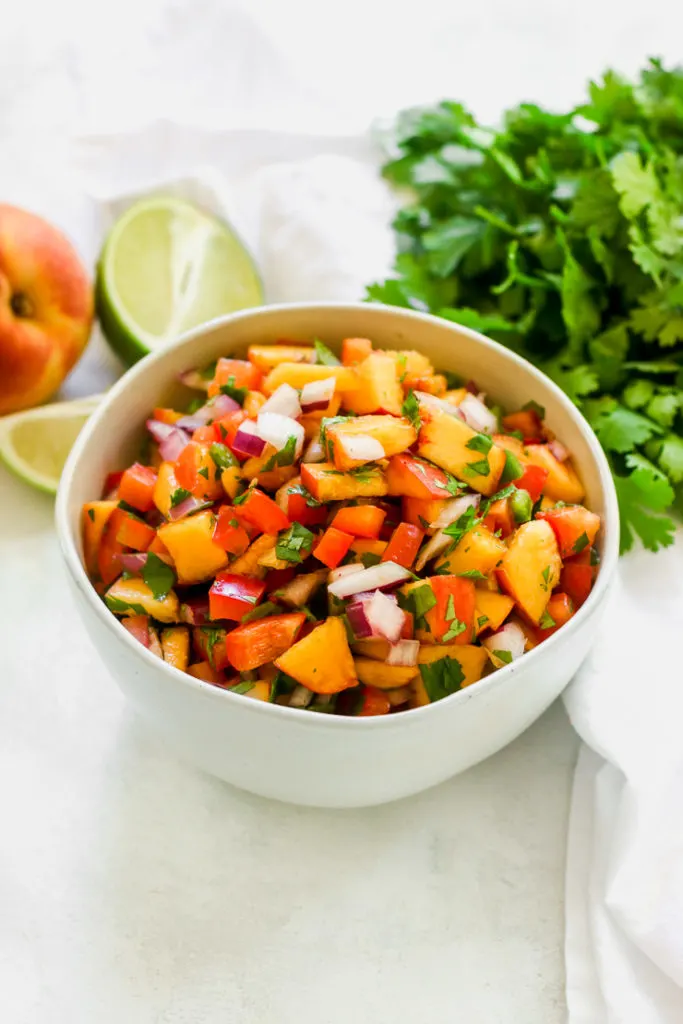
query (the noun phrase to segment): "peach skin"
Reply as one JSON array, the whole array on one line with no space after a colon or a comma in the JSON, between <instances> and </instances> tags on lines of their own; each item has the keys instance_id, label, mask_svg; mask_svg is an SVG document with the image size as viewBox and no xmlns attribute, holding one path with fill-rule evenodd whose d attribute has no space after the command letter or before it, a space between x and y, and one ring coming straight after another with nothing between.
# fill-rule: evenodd
<instances>
[{"instance_id":1,"label":"peach skin","mask_svg":"<svg viewBox=\"0 0 683 1024\"><path fill-rule=\"evenodd\" d=\"M93 294L91 282L73 246L57 229L38 216L18 208L0 204L0 416L43 403L57 390L82 353L88 340L93 320Z\"/></svg>"}]
</instances>

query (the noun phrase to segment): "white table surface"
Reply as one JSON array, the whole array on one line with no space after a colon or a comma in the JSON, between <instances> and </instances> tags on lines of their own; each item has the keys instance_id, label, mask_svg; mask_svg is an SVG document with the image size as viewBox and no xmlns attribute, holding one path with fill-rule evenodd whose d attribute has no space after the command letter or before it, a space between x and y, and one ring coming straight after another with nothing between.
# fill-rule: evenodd
<instances>
[{"instance_id":1,"label":"white table surface","mask_svg":"<svg viewBox=\"0 0 683 1024\"><path fill-rule=\"evenodd\" d=\"M289 808L240 793L180 763L125 705L83 632L67 592L52 524L52 503L0 471L0 1020L9 1024L335 1024L447 1024L559 1024L565 1017L563 962L563 878L568 800L578 741L558 704L517 742L488 762L422 796L380 809L339 813ZM25 0L4 13L0 41L0 196L48 215L70 233L88 260L97 254L99 227L69 163L69 137L89 127L105 132L168 116L209 127L285 124L313 131L359 129L372 116L443 94L464 98L479 114L494 120L502 106L529 97L565 105L581 98L583 81L610 63L632 72L649 52L675 56L681 18L665 0L652 0L644 26L641 5L624 5L617 16L610 0L560 2L488 0L469 6L430 0L415 4L348 1L331 29L329 7L300 0L231 3L214 0L124 0L112 7L70 0ZM95 391L102 379L102 354L92 350L65 393ZM272 89L274 69L290 75L289 90Z\"/></svg>"}]
</instances>

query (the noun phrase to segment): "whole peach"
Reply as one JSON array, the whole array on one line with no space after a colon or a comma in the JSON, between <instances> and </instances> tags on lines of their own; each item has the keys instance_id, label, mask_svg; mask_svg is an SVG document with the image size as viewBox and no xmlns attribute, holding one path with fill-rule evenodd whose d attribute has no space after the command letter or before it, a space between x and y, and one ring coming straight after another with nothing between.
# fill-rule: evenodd
<instances>
[{"instance_id":1,"label":"whole peach","mask_svg":"<svg viewBox=\"0 0 683 1024\"><path fill-rule=\"evenodd\" d=\"M88 340L93 320L93 294L91 282L74 248L59 230L37 215L12 206L0 204L0 415L37 405L49 398L59 387L82 353Z\"/></svg>"}]
</instances>

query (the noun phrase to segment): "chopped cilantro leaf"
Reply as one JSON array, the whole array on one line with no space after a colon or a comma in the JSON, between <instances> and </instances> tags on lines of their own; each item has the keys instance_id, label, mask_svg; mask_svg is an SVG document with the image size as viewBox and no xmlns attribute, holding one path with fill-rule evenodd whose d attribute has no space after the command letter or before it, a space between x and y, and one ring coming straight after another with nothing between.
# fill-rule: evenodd
<instances>
[{"instance_id":1,"label":"chopped cilantro leaf","mask_svg":"<svg viewBox=\"0 0 683 1024\"><path fill-rule=\"evenodd\" d=\"M296 437L290 434L284 447L273 455L264 465L261 472L267 472L273 470L276 466L283 467L293 465L296 460Z\"/></svg>"},{"instance_id":2,"label":"chopped cilantro leaf","mask_svg":"<svg viewBox=\"0 0 683 1024\"><path fill-rule=\"evenodd\" d=\"M143 607L136 603L130 603L105 593L104 599L107 606L113 613L125 615L132 611L136 614L143 615L148 615Z\"/></svg>"},{"instance_id":3,"label":"chopped cilantro leaf","mask_svg":"<svg viewBox=\"0 0 683 1024\"><path fill-rule=\"evenodd\" d=\"M455 657L447 656L435 662L418 666L430 702L434 702L458 691L465 677L461 664Z\"/></svg>"},{"instance_id":4,"label":"chopped cilantro leaf","mask_svg":"<svg viewBox=\"0 0 683 1024\"><path fill-rule=\"evenodd\" d=\"M240 621L242 624L267 617L280 611L279 606L273 602L267 601L243 615Z\"/></svg>"},{"instance_id":5,"label":"chopped cilantro leaf","mask_svg":"<svg viewBox=\"0 0 683 1024\"><path fill-rule=\"evenodd\" d=\"M437 604L437 600L429 583L424 584L409 591L406 602L408 606L408 610L412 611L416 628L429 629L425 617L428 612Z\"/></svg>"},{"instance_id":6,"label":"chopped cilantro leaf","mask_svg":"<svg viewBox=\"0 0 683 1024\"><path fill-rule=\"evenodd\" d=\"M508 650L494 650L492 653L497 659L501 661L505 664L510 664L512 661L512 653Z\"/></svg>"},{"instance_id":7,"label":"chopped cilantro leaf","mask_svg":"<svg viewBox=\"0 0 683 1024\"><path fill-rule=\"evenodd\" d=\"M410 421L415 430L419 432L422 424L420 416L419 402L415 396L414 391L410 390L405 398L401 409L402 415Z\"/></svg>"},{"instance_id":8,"label":"chopped cilantro leaf","mask_svg":"<svg viewBox=\"0 0 683 1024\"><path fill-rule=\"evenodd\" d=\"M226 394L241 405L243 405L249 390L247 387L237 387L236 384L234 375L231 375L225 383L221 385L220 389L221 393Z\"/></svg>"},{"instance_id":9,"label":"chopped cilantro leaf","mask_svg":"<svg viewBox=\"0 0 683 1024\"><path fill-rule=\"evenodd\" d=\"M464 632L466 628L466 623L456 618L458 617L453 617L448 629L441 638L442 642L446 643L455 638Z\"/></svg>"},{"instance_id":10,"label":"chopped cilantro leaf","mask_svg":"<svg viewBox=\"0 0 683 1024\"><path fill-rule=\"evenodd\" d=\"M546 592L548 591L549 587L549 583L551 568L548 564L542 572L542 580L541 589Z\"/></svg>"},{"instance_id":11,"label":"chopped cilantro leaf","mask_svg":"<svg viewBox=\"0 0 683 1024\"><path fill-rule=\"evenodd\" d=\"M118 503L118 507L124 511L129 515L133 517L138 520L142 519L140 511L126 502L119 499Z\"/></svg>"},{"instance_id":12,"label":"chopped cilantro leaf","mask_svg":"<svg viewBox=\"0 0 683 1024\"><path fill-rule=\"evenodd\" d=\"M505 464L500 479L500 484L507 484L516 479L520 478L524 473L524 468L518 458L511 452L505 449Z\"/></svg>"},{"instance_id":13,"label":"chopped cilantro leaf","mask_svg":"<svg viewBox=\"0 0 683 1024\"><path fill-rule=\"evenodd\" d=\"M199 476L201 476L208 481L209 475L209 469L207 465L197 471Z\"/></svg>"},{"instance_id":14,"label":"chopped cilantro leaf","mask_svg":"<svg viewBox=\"0 0 683 1024\"><path fill-rule=\"evenodd\" d=\"M254 686L254 681L241 681L241 682L229 688L231 692L239 694L245 694L249 692Z\"/></svg>"},{"instance_id":15,"label":"chopped cilantro leaf","mask_svg":"<svg viewBox=\"0 0 683 1024\"><path fill-rule=\"evenodd\" d=\"M381 556L375 553L371 552L366 552L361 555L361 562L365 568L369 568L379 564L381 561Z\"/></svg>"},{"instance_id":16,"label":"chopped cilantro leaf","mask_svg":"<svg viewBox=\"0 0 683 1024\"><path fill-rule=\"evenodd\" d=\"M468 449L479 452L485 455L490 451L493 443L491 438L486 434L478 433L465 445Z\"/></svg>"},{"instance_id":17,"label":"chopped cilantro leaf","mask_svg":"<svg viewBox=\"0 0 683 1024\"><path fill-rule=\"evenodd\" d=\"M314 339L314 346L316 354L316 360L318 364L329 366L337 366L341 365L339 360L334 354L323 342L318 339Z\"/></svg>"},{"instance_id":18,"label":"chopped cilantro leaf","mask_svg":"<svg viewBox=\"0 0 683 1024\"><path fill-rule=\"evenodd\" d=\"M173 508L175 507L191 496L191 492L185 488L179 487L172 492L170 499L170 507Z\"/></svg>"},{"instance_id":19,"label":"chopped cilantro leaf","mask_svg":"<svg viewBox=\"0 0 683 1024\"><path fill-rule=\"evenodd\" d=\"M596 566L600 564L600 557L598 552L595 548L591 548L590 553L590 566Z\"/></svg>"},{"instance_id":20,"label":"chopped cilantro leaf","mask_svg":"<svg viewBox=\"0 0 683 1024\"><path fill-rule=\"evenodd\" d=\"M142 578L153 594L155 600L163 600L172 588L175 582L175 575L172 569L154 553L148 551L146 560L141 570Z\"/></svg>"},{"instance_id":21,"label":"chopped cilantro leaf","mask_svg":"<svg viewBox=\"0 0 683 1024\"><path fill-rule=\"evenodd\" d=\"M88 508L88 515L91 521L95 522L95 513L94 509L90 508L89 510Z\"/></svg>"},{"instance_id":22,"label":"chopped cilantro leaf","mask_svg":"<svg viewBox=\"0 0 683 1024\"><path fill-rule=\"evenodd\" d=\"M465 578L479 580L486 580L488 577L479 570L475 569L471 569L469 570L454 574L462 578Z\"/></svg>"},{"instance_id":23,"label":"chopped cilantro leaf","mask_svg":"<svg viewBox=\"0 0 683 1024\"><path fill-rule=\"evenodd\" d=\"M279 534L275 550L277 558L294 563L300 563L303 559L301 552L309 552L313 542L313 533L299 523L293 523L291 527Z\"/></svg>"},{"instance_id":24,"label":"chopped cilantro leaf","mask_svg":"<svg viewBox=\"0 0 683 1024\"><path fill-rule=\"evenodd\" d=\"M538 416L540 420L545 420L546 412L545 408L534 400L530 400L521 407L525 411L532 411Z\"/></svg>"},{"instance_id":25,"label":"chopped cilantro leaf","mask_svg":"<svg viewBox=\"0 0 683 1024\"><path fill-rule=\"evenodd\" d=\"M489 618L487 615L483 615L477 618L477 625L480 629L484 627L489 620Z\"/></svg>"},{"instance_id":26,"label":"chopped cilantro leaf","mask_svg":"<svg viewBox=\"0 0 683 1024\"><path fill-rule=\"evenodd\" d=\"M467 463L462 471L470 475L475 475L488 476L490 472L490 465L487 458L470 463Z\"/></svg>"},{"instance_id":27,"label":"chopped cilantro leaf","mask_svg":"<svg viewBox=\"0 0 683 1024\"><path fill-rule=\"evenodd\" d=\"M211 667L215 669L215 654L214 650L216 645L224 641L226 633L224 629L215 627L200 627L200 634L204 639L204 645L205 653Z\"/></svg>"},{"instance_id":28,"label":"chopped cilantro leaf","mask_svg":"<svg viewBox=\"0 0 683 1024\"><path fill-rule=\"evenodd\" d=\"M238 506L244 504L250 496L252 492L256 486L256 480L253 480L245 490L242 494L238 495L232 499L232 504Z\"/></svg>"},{"instance_id":29,"label":"chopped cilantro leaf","mask_svg":"<svg viewBox=\"0 0 683 1024\"><path fill-rule=\"evenodd\" d=\"M455 618L454 599L453 595L451 593L448 598L444 619L448 622Z\"/></svg>"},{"instance_id":30,"label":"chopped cilantro leaf","mask_svg":"<svg viewBox=\"0 0 683 1024\"><path fill-rule=\"evenodd\" d=\"M553 627L557 624L550 615L547 610L545 610L540 620L539 626L543 629L548 629Z\"/></svg>"},{"instance_id":31,"label":"chopped cilantro leaf","mask_svg":"<svg viewBox=\"0 0 683 1024\"><path fill-rule=\"evenodd\" d=\"M223 470L240 465L238 461L231 451L226 445L219 443L213 443L209 449L209 454L217 468Z\"/></svg>"},{"instance_id":32,"label":"chopped cilantro leaf","mask_svg":"<svg viewBox=\"0 0 683 1024\"><path fill-rule=\"evenodd\" d=\"M307 489L301 484L296 484L288 488L288 494L297 494L304 498L307 506L312 508L321 507L322 503L313 497Z\"/></svg>"},{"instance_id":33,"label":"chopped cilantro leaf","mask_svg":"<svg viewBox=\"0 0 683 1024\"><path fill-rule=\"evenodd\" d=\"M576 540L573 546L573 553L576 554L580 553L589 543L589 540L587 535L584 531Z\"/></svg>"}]
</instances>

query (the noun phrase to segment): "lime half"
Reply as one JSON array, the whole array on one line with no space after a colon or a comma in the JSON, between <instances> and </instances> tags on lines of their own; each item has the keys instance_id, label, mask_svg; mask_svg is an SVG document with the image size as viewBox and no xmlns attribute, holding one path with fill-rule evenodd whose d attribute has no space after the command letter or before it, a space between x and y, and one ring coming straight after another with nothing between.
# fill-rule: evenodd
<instances>
[{"instance_id":1,"label":"lime half","mask_svg":"<svg viewBox=\"0 0 683 1024\"><path fill-rule=\"evenodd\" d=\"M224 314L263 304L263 289L255 264L240 240L227 224L183 200L163 196L140 201L127 210L113 227L105 243L98 265L96 291L97 311L103 331L113 348L126 362L131 363L175 338L185 331Z\"/></svg>"},{"instance_id":2,"label":"lime half","mask_svg":"<svg viewBox=\"0 0 683 1024\"><path fill-rule=\"evenodd\" d=\"M100 395L88 398L43 406L0 418L0 457L9 469L28 484L49 493L56 493L60 475L69 452L80 430L101 399Z\"/></svg>"}]
</instances>

